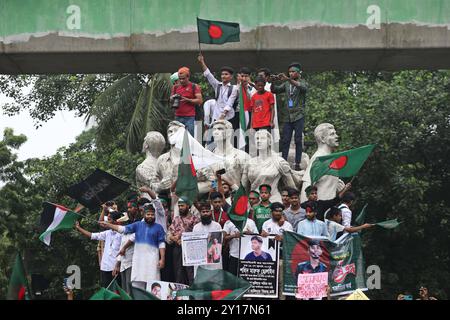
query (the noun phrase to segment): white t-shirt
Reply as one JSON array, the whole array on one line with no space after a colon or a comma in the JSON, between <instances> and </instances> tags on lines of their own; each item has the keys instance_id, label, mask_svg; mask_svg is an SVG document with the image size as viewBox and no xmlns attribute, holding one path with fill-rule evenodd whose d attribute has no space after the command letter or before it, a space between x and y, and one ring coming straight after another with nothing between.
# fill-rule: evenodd
<instances>
[{"instance_id":1,"label":"white t-shirt","mask_svg":"<svg viewBox=\"0 0 450 320\"><path fill-rule=\"evenodd\" d=\"M352 212L346 204L341 204L339 207L340 210L341 208L342 216L342 225L346 227L350 227L351 225L352 216Z\"/></svg>"},{"instance_id":2,"label":"white t-shirt","mask_svg":"<svg viewBox=\"0 0 450 320\"><path fill-rule=\"evenodd\" d=\"M234 238L230 240L229 244L230 252L230 256L237 258L239 258L239 240L238 238ZM248 218L245 225L243 229L243 233L248 232L258 234L258 230L255 223L252 219ZM224 230L228 235L233 235L239 232L239 231L236 226L235 226L231 220L229 220L225 222L223 231Z\"/></svg>"},{"instance_id":3,"label":"white t-shirt","mask_svg":"<svg viewBox=\"0 0 450 320\"><path fill-rule=\"evenodd\" d=\"M192 232L213 232L222 231L222 228L220 224L214 221L213 221L208 225L204 225L200 222L196 224L193 228ZM203 268L211 270L222 269L222 264L223 256L220 264L204 265L202 266ZM196 274L198 266L194 266L194 278Z\"/></svg>"},{"instance_id":4,"label":"white t-shirt","mask_svg":"<svg viewBox=\"0 0 450 320\"><path fill-rule=\"evenodd\" d=\"M262 230L272 235L282 235L284 231L293 231L293 227L292 226L288 221L284 221L283 225L281 226L278 225L278 222L273 222L272 218L266 221L265 221L262 227Z\"/></svg>"},{"instance_id":5,"label":"white t-shirt","mask_svg":"<svg viewBox=\"0 0 450 320\"><path fill-rule=\"evenodd\" d=\"M344 230L346 227L334 221L329 220L325 219L325 223L327 227L330 241L335 241L338 233L344 231Z\"/></svg>"}]
</instances>

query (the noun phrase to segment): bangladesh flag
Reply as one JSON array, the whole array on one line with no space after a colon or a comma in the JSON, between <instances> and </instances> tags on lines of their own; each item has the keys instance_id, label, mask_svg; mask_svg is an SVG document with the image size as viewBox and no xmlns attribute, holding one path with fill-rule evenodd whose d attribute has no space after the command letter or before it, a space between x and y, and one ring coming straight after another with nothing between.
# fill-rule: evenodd
<instances>
[{"instance_id":1,"label":"bangladesh flag","mask_svg":"<svg viewBox=\"0 0 450 320\"><path fill-rule=\"evenodd\" d=\"M197 274L193 284L190 288L177 291L176 296L190 296L197 300L238 300L251 286L251 284L245 280L223 270L211 270L205 269L199 266L197 270Z\"/></svg>"},{"instance_id":2,"label":"bangladesh flag","mask_svg":"<svg viewBox=\"0 0 450 320\"><path fill-rule=\"evenodd\" d=\"M248 97L246 88L241 84L240 86L239 95L239 136L238 147L239 149L243 149L245 147L246 143L246 126L247 128L245 117L245 111L248 110L250 103L250 98Z\"/></svg>"},{"instance_id":3,"label":"bangladesh flag","mask_svg":"<svg viewBox=\"0 0 450 320\"><path fill-rule=\"evenodd\" d=\"M93 295L89 300L121 300L121 296L103 287Z\"/></svg>"},{"instance_id":4,"label":"bangladesh flag","mask_svg":"<svg viewBox=\"0 0 450 320\"><path fill-rule=\"evenodd\" d=\"M134 300L161 300L149 292L145 290L135 287L132 286L131 291L133 299Z\"/></svg>"},{"instance_id":5,"label":"bangladesh flag","mask_svg":"<svg viewBox=\"0 0 450 320\"><path fill-rule=\"evenodd\" d=\"M319 157L314 161L310 169L311 181L311 185L314 185L323 175L331 175L339 177L351 177L357 174L360 169L376 145L368 145L362 147L350 150Z\"/></svg>"},{"instance_id":6,"label":"bangladesh flag","mask_svg":"<svg viewBox=\"0 0 450 320\"><path fill-rule=\"evenodd\" d=\"M205 20L197 18L198 36L200 43L211 44L223 44L229 42L240 42L240 28L238 23L225 22L219 21Z\"/></svg>"},{"instance_id":7,"label":"bangladesh flag","mask_svg":"<svg viewBox=\"0 0 450 320\"><path fill-rule=\"evenodd\" d=\"M18 253L15 260L12 273L10 280L8 289L7 300L29 300L29 290L28 283L22 259L20 253Z\"/></svg>"},{"instance_id":8,"label":"bangladesh flag","mask_svg":"<svg viewBox=\"0 0 450 320\"><path fill-rule=\"evenodd\" d=\"M121 297L122 300L132 300L132 299L128 293L123 289L119 286L116 280L113 280L109 287L110 290Z\"/></svg>"},{"instance_id":9,"label":"bangladesh flag","mask_svg":"<svg viewBox=\"0 0 450 320\"><path fill-rule=\"evenodd\" d=\"M181 152L180 163L178 167L178 176L176 184L176 195L179 197L183 196L188 198L190 201L194 202L199 194L196 172L192 159L192 156L190 151L189 140L187 130L184 130L184 135L183 144Z\"/></svg>"},{"instance_id":10,"label":"bangladesh flag","mask_svg":"<svg viewBox=\"0 0 450 320\"><path fill-rule=\"evenodd\" d=\"M239 188L236 192L233 199L233 203L228 214L229 218L233 223L239 230L240 233L244 227L249 214L248 205L249 205L248 200L248 196L246 195L244 187L243 188L242 183Z\"/></svg>"},{"instance_id":11,"label":"bangladesh flag","mask_svg":"<svg viewBox=\"0 0 450 320\"><path fill-rule=\"evenodd\" d=\"M79 217L77 213L73 212L66 208L60 205L54 204L47 202L43 202L43 210L41 216L40 223L42 230L46 230L40 235L39 239L49 246L50 244L52 231L53 232L60 230L68 229L72 229L76 221Z\"/></svg>"}]
</instances>

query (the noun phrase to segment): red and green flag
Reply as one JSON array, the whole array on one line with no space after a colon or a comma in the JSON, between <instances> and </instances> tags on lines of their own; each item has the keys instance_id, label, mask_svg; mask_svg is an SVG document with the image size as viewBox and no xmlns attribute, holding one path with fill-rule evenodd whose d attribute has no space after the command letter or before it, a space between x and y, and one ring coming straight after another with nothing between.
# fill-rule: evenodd
<instances>
[{"instance_id":1,"label":"red and green flag","mask_svg":"<svg viewBox=\"0 0 450 320\"><path fill-rule=\"evenodd\" d=\"M369 156L376 145L368 145L362 147L350 150L319 157L313 162L310 172L311 180L311 185L314 185L323 175L331 175L339 177L351 177L357 174L362 166Z\"/></svg>"},{"instance_id":2,"label":"red and green flag","mask_svg":"<svg viewBox=\"0 0 450 320\"><path fill-rule=\"evenodd\" d=\"M121 300L121 296L112 291L102 287L102 288L93 295L89 300Z\"/></svg>"},{"instance_id":3,"label":"red and green flag","mask_svg":"<svg viewBox=\"0 0 450 320\"><path fill-rule=\"evenodd\" d=\"M116 280L113 280L109 287L109 290L120 296L122 300L132 300L131 296L122 288L119 285Z\"/></svg>"},{"instance_id":4,"label":"red and green flag","mask_svg":"<svg viewBox=\"0 0 450 320\"><path fill-rule=\"evenodd\" d=\"M197 270L197 274L194 280L193 284L190 288L177 291L176 296L188 296L192 297L196 300L237 300L241 298L246 291L250 289L251 284L245 280L223 270L209 270L199 266Z\"/></svg>"},{"instance_id":5,"label":"red and green flag","mask_svg":"<svg viewBox=\"0 0 450 320\"><path fill-rule=\"evenodd\" d=\"M245 147L246 143L246 130L247 124L246 126L245 111L247 111L250 107L250 99L247 93L247 91L245 87L241 84L239 90L239 134L238 149L242 149Z\"/></svg>"},{"instance_id":6,"label":"red and green flag","mask_svg":"<svg viewBox=\"0 0 450 320\"><path fill-rule=\"evenodd\" d=\"M10 280L8 289L7 300L29 300L29 289L28 282L25 271L21 255L18 253L15 260L12 273Z\"/></svg>"},{"instance_id":7,"label":"red and green flag","mask_svg":"<svg viewBox=\"0 0 450 320\"><path fill-rule=\"evenodd\" d=\"M131 289L131 293L134 301L135 300L160 300L160 299L149 292L145 290L135 287L132 286Z\"/></svg>"},{"instance_id":8,"label":"red and green flag","mask_svg":"<svg viewBox=\"0 0 450 320\"><path fill-rule=\"evenodd\" d=\"M227 22L219 21L206 20L197 18L198 35L199 43L212 44L217 44L215 45L223 44L229 42L240 42L240 27L238 23Z\"/></svg>"},{"instance_id":9,"label":"red and green flag","mask_svg":"<svg viewBox=\"0 0 450 320\"><path fill-rule=\"evenodd\" d=\"M249 208L248 197L245 191L245 189L241 184L239 188L234 195L232 207L230 209L228 215L230 219L233 223L239 230L240 233L244 227L249 214Z\"/></svg>"},{"instance_id":10,"label":"red and green flag","mask_svg":"<svg viewBox=\"0 0 450 320\"><path fill-rule=\"evenodd\" d=\"M176 195L179 197L186 197L189 201L194 202L197 198L199 192L196 171L193 163L192 156L190 150L189 139L188 134L186 129L184 134L182 150L181 151L180 163L178 167L178 175L176 185Z\"/></svg>"}]
</instances>

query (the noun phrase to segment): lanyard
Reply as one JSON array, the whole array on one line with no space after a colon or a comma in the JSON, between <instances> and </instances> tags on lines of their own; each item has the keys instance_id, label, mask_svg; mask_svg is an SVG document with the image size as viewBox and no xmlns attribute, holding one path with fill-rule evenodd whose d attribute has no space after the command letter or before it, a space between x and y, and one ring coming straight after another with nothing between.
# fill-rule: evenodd
<instances>
[{"instance_id":1,"label":"lanyard","mask_svg":"<svg viewBox=\"0 0 450 320\"><path fill-rule=\"evenodd\" d=\"M295 91L296 87L291 84L289 84L289 91L290 97L292 97Z\"/></svg>"}]
</instances>

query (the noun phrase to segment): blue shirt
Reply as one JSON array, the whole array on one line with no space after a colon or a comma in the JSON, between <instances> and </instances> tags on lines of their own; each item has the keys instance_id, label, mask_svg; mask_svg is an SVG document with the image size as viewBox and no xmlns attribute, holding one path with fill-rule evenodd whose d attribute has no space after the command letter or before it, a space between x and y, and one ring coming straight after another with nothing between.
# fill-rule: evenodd
<instances>
[{"instance_id":1,"label":"blue shirt","mask_svg":"<svg viewBox=\"0 0 450 320\"><path fill-rule=\"evenodd\" d=\"M245 256L244 260L253 261L273 261L273 260L270 254L266 252L261 252L261 255L257 256L256 256L253 251Z\"/></svg>"},{"instance_id":2,"label":"blue shirt","mask_svg":"<svg viewBox=\"0 0 450 320\"><path fill-rule=\"evenodd\" d=\"M315 219L311 221L307 219L306 219L298 223L297 229L297 233L308 237L318 237L322 236L324 237L328 237L328 231L326 227L326 225L323 221L316 219Z\"/></svg>"},{"instance_id":3,"label":"blue shirt","mask_svg":"<svg viewBox=\"0 0 450 320\"><path fill-rule=\"evenodd\" d=\"M124 234L135 233L135 244L147 244L154 247L158 248L160 244L165 242L165 233L163 227L157 223L153 223L151 226L144 221L139 221L126 226L125 228Z\"/></svg>"}]
</instances>

